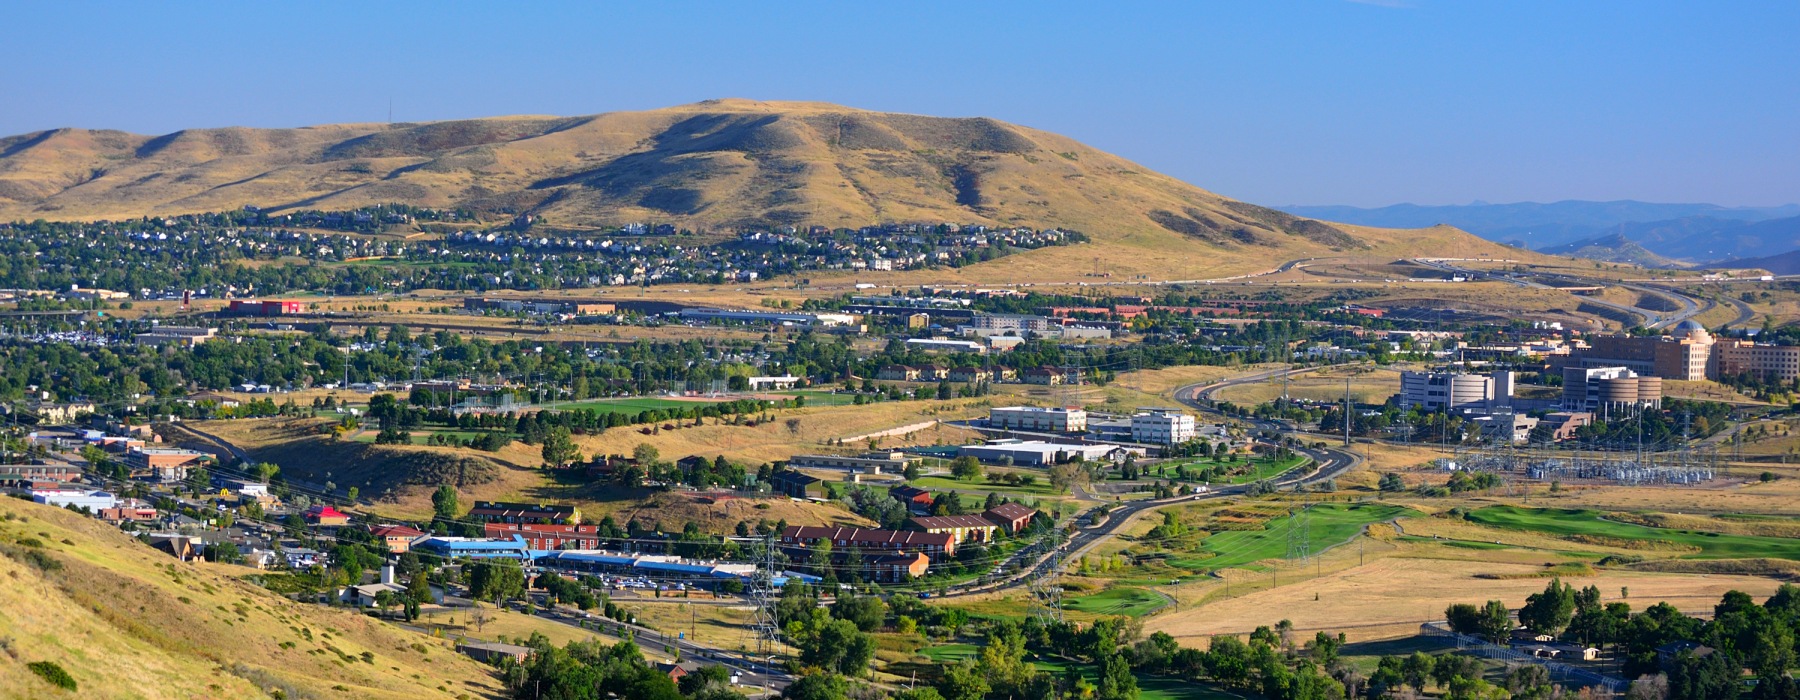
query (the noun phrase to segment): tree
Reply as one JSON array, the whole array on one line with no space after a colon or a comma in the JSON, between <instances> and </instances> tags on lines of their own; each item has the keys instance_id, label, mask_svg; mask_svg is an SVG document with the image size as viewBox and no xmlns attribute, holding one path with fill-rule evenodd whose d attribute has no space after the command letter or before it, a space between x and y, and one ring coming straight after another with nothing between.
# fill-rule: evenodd
<instances>
[{"instance_id":1,"label":"tree","mask_svg":"<svg viewBox=\"0 0 1800 700\"><path fill-rule=\"evenodd\" d=\"M1058 489L1059 493L1066 493L1075 486L1087 483L1090 474L1081 464L1073 463L1052 465L1049 470L1049 479L1051 484Z\"/></svg>"},{"instance_id":2,"label":"tree","mask_svg":"<svg viewBox=\"0 0 1800 700\"><path fill-rule=\"evenodd\" d=\"M848 682L841 676L829 673L817 673L804 676L784 690L782 697L791 700L845 700L849 690Z\"/></svg>"},{"instance_id":3,"label":"tree","mask_svg":"<svg viewBox=\"0 0 1800 700\"><path fill-rule=\"evenodd\" d=\"M1543 592L1530 595L1526 603L1519 611L1519 622L1537 633L1558 636L1568 627L1576 608L1576 592L1572 586L1562 583L1559 578L1553 578Z\"/></svg>"},{"instance_id":4,"label":"tree","mask_svg":"<svg viewBox=\"0 0 1800 700\"><path fill-rule=\"evenodd\" d=\"M973 481L981 480L984 470L979 460L972 456L959 456L950 462L950 471L955 478Z\"/></svg>"},{"instance_id":5,"label":"tree","mask_svg":"<svg viewBox=\"0 0 1800 700\"><path fill-rule=\"evenodd\" d=\"M435 516L440 519L449 520L455 519L459 510L458 495L455 487L448 484L439 486L433 494L432 499Z\"/></svg>"},{"instance_id":6,"label":"tree","mask_svg":"<svg viewBox=\"0 0 1800 700\"><path fill-rule=\"evenodd\" d=\"M1740 667L1726 658L1726 654L1719 652L1696 656L1692 651L1684 651L1677 657L1668 672L1668 683L1669 697L1685 700L1734 700L1739 694Z\"/></svg>"},{"instance_id":7,"label":"tree","mask_svg":"<svg viewBox=\"0 0 1800 700\"><path fill-rule=\"evenodd\" d=\"M524 571L518 562L508 559L491 559L472 566L469 572L469 587L471 596L478 600L487 600L497 605L520 595L524 592L525 584Z\"/></svg>"},{"instance_id":8,"label":"tree","mask_svg":"<svg viewBox=\"0 0 1800 700\"><path fill-rule=\"evenodd\" d=\"M281 470L278 466L274 464L266 462L255 464L254 471L259 481L263 483L268 483Z\"/></svg>"},{"instance_id":9,"label":"tree","mask_svg":"<svg viewBox=\"0 0 1800 700\"><path fill-rule=\"evenodd\" d=\"M1508 609L1502 601L1492 600L1487 602L1481 614L1479 627L1483 635L1496 644L1502 644L1506 642L1513 628L1513 623Z\"/></svg>"},{"instance_id":10,"label":"tree","mask_svg":"<svg viewBox=\"0 0 1800 700\"><path fill-rule=\"evenodd\" d=\"M990 690L989 684L973 663L966 661L946 669L935 687L945 700L982 700Z\"/></svg>"},{"instance_id":11,"label":"tree","mask_svg":"<svg viewBox=\"0 0 1800 700\"><path fill-rule=\"evenodd\" d=\"M243 564L244 558L236 544L231 542L220 542L208 546L205 551L205 558L209 561L218 563Z\"/></svg>"},{"instance_id":12,"label":"tree","mask_svg":"<svg viewBox=\"0 0 1800 700\"><path fill-rule=\"evenodd\" d=\"M541 453L544 461L553 467L562 468L580 460L581 456L578 446L573 442L570 431L567 427L559 425L550 430L544 437Z\"/></svg>"},{"instance_id":13,"label":"tree","mask_svg":"<svg viewBox=\"0 0 1800 700\"><path fill-rule=\"evenodd\" d=\"M1449 606L1445 613L1447 623L1454 632L1465 635L1478 636L1482 634L1480 609L1471 604L1463 603L1457 603Z\"/></svg>"},{"instance_id":14,"label":"tree","mask_svg":"<svg viewBox=\"0 0 1800 700\"><path fill-rule=\"evenodd\" d=\"M658 462L660 458L660 451L654 446L647 443L640 443L633 449L633 460L642 468L647 469Z\"/></svg>"},{"instance_id":15,"label":"tree","mask_svg":"<svg viewBox=\"0 0 1800 700\"><path fill-rule=\"evenodd\" d=\"M433 601L430 586L430 575L424 571L419 571L409 579L407 590L409 598L416 603L424 603Z\"/></svg>"},{"instance_id":16,"label":"tree","mask_svg":"<svg viewBox=\"0 0 1800 700\"><path fill-rule=\"evenodd\" d=\"M1095 700L1136 700L1140 692L1129 664L1122 653L1113 652L1107 655L1101 663L1101 674Z\"/></svg>"},{"instance_id":17,"label":"tree","mask_svg":"<svg viewBox=\"0 0 1800 700\"><path fill-rule=\"evenodd\" d=\"M1379 479L1378 486L1379 490L1386 492L1396 492L1405 490L1405 484L1401 476L1396 473L1383 473Z\"/></svg>"},{"instance_id":18,"label":"tree","mask_svg":"<svg viewBox=\"0 0 1800 700\"><path fill-rule=\"evenodd\" d=\"M1404 683L1414 689L1415 693L1421 693L1430 680L1435 664L1435 660L1433 656L1420 652L1415 652L1401 662L1400 672Z\"/></svg>"},{"instance_id":19,"label":"tree","mask_svg":"<svg viewBox=\"0 0 1800 700\"><path fill-rule=\"evenodd\" d=\"M852 621L862 632L872 632L878 630L885 621L887 609L880 597L872 595L860 596L847 593L838 598L831 607L832 616L839 619Z\"/></svg>"}]
</instances>

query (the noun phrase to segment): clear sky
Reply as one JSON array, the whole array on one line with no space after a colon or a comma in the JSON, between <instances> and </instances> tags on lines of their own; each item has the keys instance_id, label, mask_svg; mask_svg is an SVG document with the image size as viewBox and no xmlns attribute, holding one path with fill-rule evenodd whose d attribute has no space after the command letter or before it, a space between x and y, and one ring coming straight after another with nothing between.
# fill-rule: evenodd
<instances>
[{"instance_id":1,"label":"clear sky","mask_svg":"<svg viewBox=\"0 0 1800 700\"><path fill-rule=\"evenodd\" d=\"M1791 0L1708 2L1453 2L1437 0L1255 2L928 3L785 2L565 3L291 3L13 2L0 4L0 135L69 126L153 133L208 126L287 126L387 119L416 121L526 113L570 115L657 107L719 97L820 100L864 108L952 116L989 116L1067 135L1223 194L1265 204L1381 204L1622 198L1761 206L1800 201L1800 3Z\"/></svg>"}]
</instances>

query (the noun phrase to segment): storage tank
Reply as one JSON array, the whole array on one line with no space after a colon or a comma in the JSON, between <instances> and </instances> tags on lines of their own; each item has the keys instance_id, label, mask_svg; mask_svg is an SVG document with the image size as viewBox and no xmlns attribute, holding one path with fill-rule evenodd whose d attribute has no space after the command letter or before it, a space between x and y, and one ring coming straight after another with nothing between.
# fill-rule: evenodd
<instances>
[{"instance_id":1,"label":"storage tank","mask_svg":"<svg viewBox=\"0 0 1800 700\"><path fill-rule=\"evenodd\" d=\"M1597 397L1600 404L1609 406L1634 404L1638 401L1639 385L1639 378L1618 378L1614 379L1597 379L1598 387Z\"/></svg>"},{"instance_id":2,"label":"storage tank","mask_svg":"<svg viewBox=\"0 0 1800 700\"><path fill-rule=\"evenodd\" d=\"M1457 407L1469 405L1485 405L1493 396L1491 380L1485 376L1477 375L1457 374L1450 377L1449 387L1450 407Z\"/></svg>"}]
</instances>

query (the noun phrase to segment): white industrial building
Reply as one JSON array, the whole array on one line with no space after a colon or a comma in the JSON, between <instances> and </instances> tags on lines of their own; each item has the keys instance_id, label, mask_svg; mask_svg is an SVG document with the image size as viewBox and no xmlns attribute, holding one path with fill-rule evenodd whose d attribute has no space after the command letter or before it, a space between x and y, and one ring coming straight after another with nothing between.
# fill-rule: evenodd
<instances>
[{"instance_id":1,"label":"white industrial building","mask_svg":"<svg viewBox=\"0 0 1800 700\"><path fill-rule=\"evenodd\" d=\"M1052 408L1019 406L1015 407L998 407L990 409L988 426L1002 429L1054 432L1084 432L1087 427L1087 412L1081 409L1056 407Z\"/></svg>"},{"instance_id":2,"label":"white industrial building","mask_svg":"<svg viewBox=\"0 0 1800 700\"><path fill-rule=\"evenodd\" d=\"M905 344L908 348L926 351L938 351L961 352L981 354L986 352L987 346L981 343L973 341L932 338L915 338L906 340Z\"/></svg>"},{"instance_id":3,"label":"white industrial building","mask_svg":"<svg viewBox=\"0 0 1800 700\"><path fill-rule=\"evenodd\" d=\"M1143 450L1123 447L1116 445L1091 445L1053 444L1040 441L998 440L981 445L961 446L957 456L970 456L987 463L1023 466L1047 466L1076 460L1095 461L1122 457L1127 452L1143 455Z\"/></svg>"},{"instance_id":4,"label":"white industrial building","mask_svg":"<svg viewBox=\"0 0 1800 700\"><path fill-rule=\"evenodd\" d=\"M1512 371L1499 371L1487 375L1444 372L1402 371L1399 405L1402 409L1420 408L1429 411L1509 405L1515 381Z\"/></svg>"},{"instance_id":5,"label":"white industrial building","mask_svg":"<svg viewBox=\"0 0 1800 700\"><path fill-rule=\"evenodd\" d=\"M64 489L55 490L35 490L31 492L31 497L34 502L60 507L67 507L72 505L78 508L85 507L93 511L118 507L118 497L110 492Z\"/></svg>"},{"instance_id":6,"label":"white industrial building","mask_svg":"<svg viewBox=\"0 0 1800 700\"><path fill-rule=\"evenodd\" d=\"M1136 442L1173 445L1188 442L1197 436L1197 424L1195 418L1179 411L1152 408L1147 409L1132 416L1130 425L1132 440Z\"/></svg>"}]
</instances>

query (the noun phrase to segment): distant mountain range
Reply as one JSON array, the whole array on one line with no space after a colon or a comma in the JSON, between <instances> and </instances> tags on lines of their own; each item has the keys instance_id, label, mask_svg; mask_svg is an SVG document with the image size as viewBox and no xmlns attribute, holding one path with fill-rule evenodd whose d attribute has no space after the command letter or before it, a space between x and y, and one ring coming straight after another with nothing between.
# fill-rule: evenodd
<instances>
[{"instance_id":1,"label":"distant mountain range","mask_svg":"<svg viewBox=\"0 0 1800 700\"><path fill-rule=\"evenodd\" d=\"M1300 216L1369 226L1414 227L1444 223L1490 240L1547 253L1652 265L1701 265L1721 261L1759 257L1800 248L1800 204L1771 207L1726 207L1710 204L1651 203L1632 201L1595 202L1571 200L1562 202L1428 206L1405 204L1376 208L1337 206L1287 206L1279 209Z\"/></svg>"}]
</instances>

